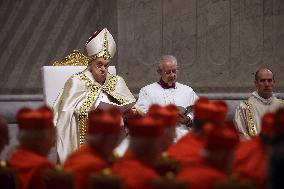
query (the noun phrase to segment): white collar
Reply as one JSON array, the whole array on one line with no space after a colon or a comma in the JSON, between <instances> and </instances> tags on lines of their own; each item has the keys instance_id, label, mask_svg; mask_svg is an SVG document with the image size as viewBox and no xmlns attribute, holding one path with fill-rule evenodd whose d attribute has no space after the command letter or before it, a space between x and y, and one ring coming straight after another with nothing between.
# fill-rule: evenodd
<instances>
[{"instance_id":1,"label":"white collar","mask_svg":"<svg viewBox=\"0 0 284 189\"><path fill-rule=\"evenodd\" d=\"M259 100L263 103L268 105L272 103L274 98L275 98L275 96L273 93L271 97L267 99L263 98L260 96L259 95L257 91L254 91L252 94L255 98Z\"/></svg>"}]
</instances>

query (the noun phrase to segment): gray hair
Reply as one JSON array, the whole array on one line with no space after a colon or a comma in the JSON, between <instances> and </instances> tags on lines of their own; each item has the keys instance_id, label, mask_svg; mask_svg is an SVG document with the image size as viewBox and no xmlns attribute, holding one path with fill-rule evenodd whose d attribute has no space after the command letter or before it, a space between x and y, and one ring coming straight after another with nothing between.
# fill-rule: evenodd
<instances>
[{"instance_id":1,"label":"gray hair","mask_svg":"<svg viewBox=\"0 0 284 189\"><path fill-rule=\"evenodd\" d=\"M160 58L159 63L159 68L161 69L162 68L162 64L165 62L172 62L176 64L177 64L177 59L172 55L164 55Z\"/></svg>"}]
</instances>

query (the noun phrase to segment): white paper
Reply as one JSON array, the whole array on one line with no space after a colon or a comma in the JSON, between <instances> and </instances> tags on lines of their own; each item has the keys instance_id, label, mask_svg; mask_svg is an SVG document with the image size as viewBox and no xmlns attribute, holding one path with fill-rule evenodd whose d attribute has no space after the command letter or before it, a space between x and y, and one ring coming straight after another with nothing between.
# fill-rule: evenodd
<instances>
[{"instance_id":1,"label":"white paper","mask_svg":"<svg viewBox=\"0 0 284 189\"><path fill-rule=\"evenodd\" d=\"M102 109L103 110L108 110L112 108L116 108L120 110L121 112L125 112L125 111L130 109L134 106L136 102L134 101L135 102L130 102L126 104L121 105L115 104L117 103L107 102L101 101L97 107L98 108Z\"/></svg>"}]
</instances>

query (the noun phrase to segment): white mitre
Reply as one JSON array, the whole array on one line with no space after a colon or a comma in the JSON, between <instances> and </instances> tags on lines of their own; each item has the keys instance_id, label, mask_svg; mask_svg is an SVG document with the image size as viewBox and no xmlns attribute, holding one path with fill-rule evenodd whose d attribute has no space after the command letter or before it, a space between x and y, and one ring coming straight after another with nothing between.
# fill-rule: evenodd
<instances>
[{"instance_id":1,"label":"white mitre","mask_svg":"<svg viewBox=\"0 0 284 189\"><path fill-rule=\"evenodd\" d=\"M116 51L116 44L113 37L110 33L105 27L103 30L96 31L93 36L89 38L88 42L86 44L86 48L88 56L93 59L102 58L103 58L106 60L112 59Z\"/></svg>"}]
</instances>

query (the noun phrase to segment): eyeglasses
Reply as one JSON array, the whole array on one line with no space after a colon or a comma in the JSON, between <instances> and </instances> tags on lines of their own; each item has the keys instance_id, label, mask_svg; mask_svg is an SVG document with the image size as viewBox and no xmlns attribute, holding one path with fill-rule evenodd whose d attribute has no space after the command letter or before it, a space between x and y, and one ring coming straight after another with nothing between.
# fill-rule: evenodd
<instances>
[{"instance_id":1,"label":"eyeglasses","mask_svg":"<svg viewBox=\"0 0 284 189\"><path fill-rule=\"evenodd\" d=\"M176 69L172 69L174 70L168 70L163 72L167 75L170 75L171 73L175 74L179 71Z\"/></svg>"}]
</instances>

